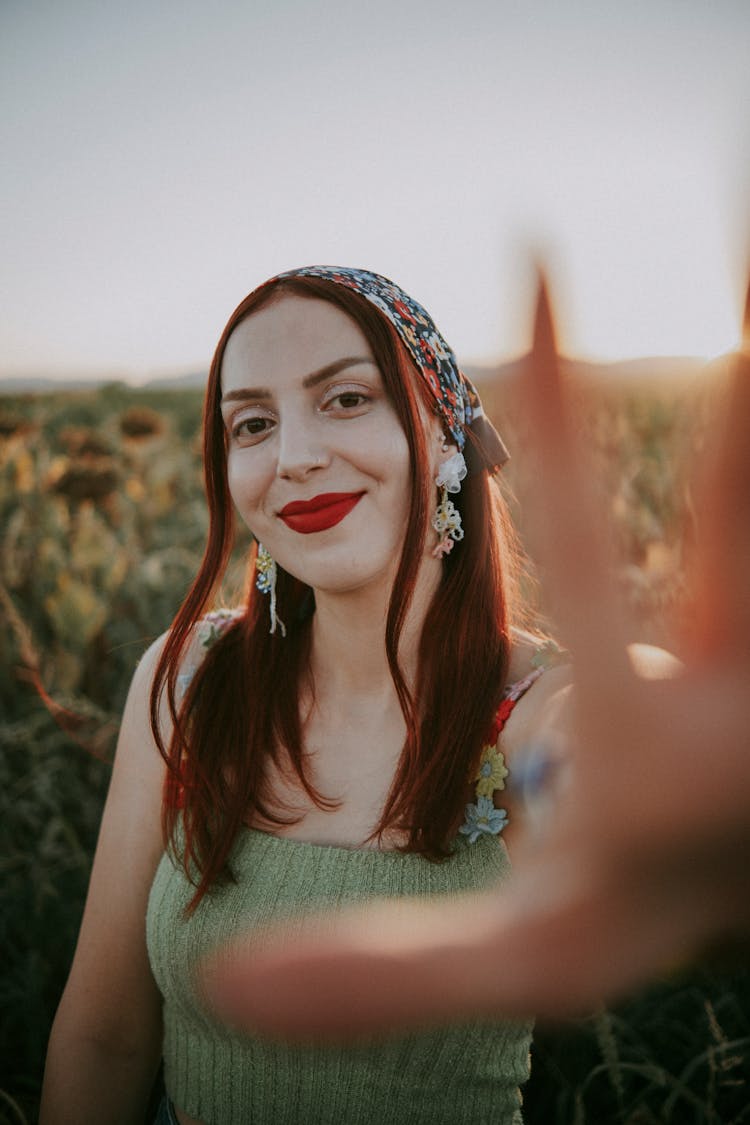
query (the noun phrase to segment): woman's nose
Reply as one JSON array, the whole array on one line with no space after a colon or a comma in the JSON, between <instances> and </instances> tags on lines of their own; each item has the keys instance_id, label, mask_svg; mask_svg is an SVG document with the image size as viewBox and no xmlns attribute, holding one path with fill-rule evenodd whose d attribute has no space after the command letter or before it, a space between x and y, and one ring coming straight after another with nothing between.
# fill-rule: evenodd
<instances>
[{"instance_id":1,"label":"woman's nose","mask_svg":"<svg viewBox=\"0 0 750 1125\"><path fill-rule=\"evenodd\" d=\"M291 420L281 421L278 446L277 477L303 481L314 470L324 467L330 463L330 454L326 445L316 438L311 426Z\"/></svg>"}]
</instances>

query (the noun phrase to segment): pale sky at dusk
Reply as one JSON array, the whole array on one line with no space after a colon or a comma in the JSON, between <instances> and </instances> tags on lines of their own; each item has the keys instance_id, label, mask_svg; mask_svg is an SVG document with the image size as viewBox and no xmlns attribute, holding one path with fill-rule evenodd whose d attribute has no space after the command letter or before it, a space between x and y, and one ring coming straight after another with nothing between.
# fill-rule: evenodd
<instances>
[{"instance_id":1,"label":"pale sky at dusk","mask_svg":"<svg viewBox=\"0 0 750 1125\"><path fill-rule=\"evenodd\" d=\"M112 373L137 380L161 371L205 368L225 319L243 295L274 272L312 262L357 265L385 272L425 304L463 361L513 356L528 345L530 248L547 250L564 320L564 344L571 354L602 359L661 354L714 355L735 346L750 236L750 4L745 0L589 0L553 3L546 0L413 0L265 0L132 0L118 4L81 0L0 0L0 374Z\"/></svg>"}]
</instances>

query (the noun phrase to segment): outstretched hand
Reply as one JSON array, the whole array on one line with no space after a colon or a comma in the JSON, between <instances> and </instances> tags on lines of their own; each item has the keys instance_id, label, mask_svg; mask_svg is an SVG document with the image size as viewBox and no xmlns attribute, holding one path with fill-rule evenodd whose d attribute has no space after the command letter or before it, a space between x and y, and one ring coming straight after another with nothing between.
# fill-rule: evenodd
<instances>
[{"instance_id":1,"label":"outstretched hand","mask_svg":"<svg viewBox=\"0 0 750 1125\"><path fill-rule=\"evenodd\" d=\"M746 875L750 858L750 423L750 360L746 351L737 359L721 430L701 486L701 535L691 575L694 624L684 650L684 673L673 679L641 680L625 656L628 625L613 581L604 518L574 434L571 405L561 378L548 295L541 281L526 396L538 468L526 505L534 517L533 533L555 619L575 666L573 731L569 749L571 782L555 802L542 836L523 829L514 846L514 878L499 891L448 902L391 901L310 923L292 941L278 931L238 942L205 967L204 986L219 1015L237 1027L287 1038L339 1038L387 1032L479 1015L572 1015L619 995L724 938L750 932L750 900ZM750 319L746 312L745 345L747 350Z\"/></svg>"}]
</instances>

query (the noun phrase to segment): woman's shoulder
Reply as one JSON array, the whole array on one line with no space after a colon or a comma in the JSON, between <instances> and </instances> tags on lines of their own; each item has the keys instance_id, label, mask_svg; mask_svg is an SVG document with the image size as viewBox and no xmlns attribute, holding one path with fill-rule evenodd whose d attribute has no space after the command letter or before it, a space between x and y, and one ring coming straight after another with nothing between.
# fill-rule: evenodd
<instances>
[{"instance_id":1,"label":"woman's shoulder","mask_svg":"<svg viewBox=\"0 0 750 1125\"><path fill-rule=\"evenodd\" d=\"M180 657L177 678L177 697L183 696L207 652L243 615L242 608L213 610L203 616L192 626ZM138 662L131 686L131 693L146 698L150 692L156 670L172 630L167 629L154 640L145 651Z\"/></svg>"},{"instance_id":2,"label":"woman's shoulder","mask_svg":"<svg viewBox=\"0 0 750 1125\"><path fill-rule=\"evenodd\" d=\"M511 686L519 683L537 671L545 672L544 679L547 685L554 683L558 686L572 681L572 655L549 636L514 627L511 632L511 649L507 682ZM629 661L636 675L644 679L662 679L679 675L682 669L682 663L675 655L661 647L649 643L633 642L626 647Z\"/></svg>"},{"instance_id":3,"label":"woman's shoulder","mask_svg":"<svg viewBox=\"0 0 750 1125\"><path fill-rule=\"evenodd\" d=\"M572 674L572 661L570 653L559 645L554 639L547 635L518 628L514 628L511 633L511 646L506 691L511 690L527 681L551 684L558 686L570 682Z\"/></svg>"},{"instance_id":4,"label":"woman's shoulder","mask_svg":"<svg viewBox=\"0 0 750 1125\"><path fill-rule=\"evenodd\" d=\"M504 731L506 747L512 748L547 728L553 730L567 727L574 681L572 656L551 638L519 629L514 631L508 679L504 694L507 701L507 727ZM636 676L643 679L662 679L680 675L681 661L665 650L649 644L632 643L627 646L628 659Z\"/></svg>"},{"instance_id":5,"label":"woman's shoulder","mask_svg":"<svg viewBox=\"0 0 750 1125\"><path fill-rule=\"evenodd\" d=\"M523 741L529 736L529 729L549 720L551 714L556 714L563 699L569 694L573 680L571 655L549 636L515 628L512 634L512 643L508 675L501 712L504 716L502 734L506 750L512 750L515 744Z\"/></svg>"},{"instance_id":6,"label":"woman's shoulder","mask_svg":"<svg viewBox=\"0 0 750 1125\"><path fill-rule=\"evenodd\" d=\"M238 622L244 613L244 607L235 607L233 608L221 608L210 611L199 619L194 628L194 638L202 651L206 651L227 632L230 627Z\"/></svg>"},{"instance_id":7,"label":"woman's shoulder","mask_svg":"<svg viewBox=\"0 0 750 1125\"><path fill-rule=\"evenodd\" d=\"M528 737L529 716L537 722L548 700L565 689L571 680L569 655L549 637L515 628L512 633L509 666L500 704L495 713L493 729L483 747L474 781L475 802L467 805L465 822L459 830L472 844L483 833L497 834L505 829L508 818L506 783L516 752Z\"/></svg>"},{"instance_id":8,"label":"woman's shoulder","mask_svg":"<svg viewBox=\"0 0 750 1125\"><path fill-rule=\"evenodd\" d=\"M182 656L177 681L179 696L184 694L208 651L243 615L243 608L238 607L213 610L202 616L193 626Z\"/></svg>"}]
</instances>

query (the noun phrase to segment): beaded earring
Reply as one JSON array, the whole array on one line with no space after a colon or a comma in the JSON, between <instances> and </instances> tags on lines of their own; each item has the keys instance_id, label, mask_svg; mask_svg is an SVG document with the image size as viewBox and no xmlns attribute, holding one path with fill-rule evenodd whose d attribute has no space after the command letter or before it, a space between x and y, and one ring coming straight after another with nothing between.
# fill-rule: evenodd
<instances>
[{"instance_id":1,"label":"beaded earring","mask_svg":"<svg viewBox=\"0 0 750 1125\"><path fill-rule=\"evenodd\" d=\"M258 541L256 561L256 587L261 593L270 594L270 617L271 623L270 634L275 633L278 624L282 636L286 636L286 630L284 624L276 614L276 587L277 567L275 561L264 546Z\"/></svg>"},{"instance_id":2,"label":"beaded earring","mask_svg":"<svg viewBox=\"0 0 750 1125\"><path fill-rule=\"evenodd\" d=\"M461 482L467 475L467 467L463 454L459 451L441 463L436 479L437 486L440 490L440 497L432 523L440 538L432 553L433 557L440 558L450 553L455 541L460 541L464 536L460 514L447 494L459 494Z\"/></svg>"}]
</instances>

